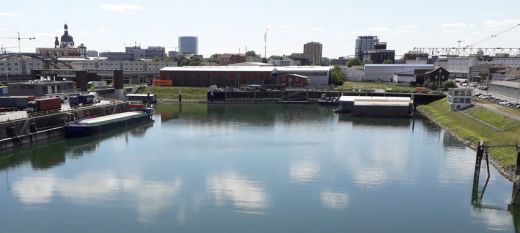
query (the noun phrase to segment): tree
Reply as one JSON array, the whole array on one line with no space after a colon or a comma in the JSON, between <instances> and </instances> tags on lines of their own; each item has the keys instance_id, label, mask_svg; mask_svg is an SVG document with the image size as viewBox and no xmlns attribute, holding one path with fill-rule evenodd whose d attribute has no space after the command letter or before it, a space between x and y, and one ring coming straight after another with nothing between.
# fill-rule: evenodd
<instances>
[{"instance_id":1,"label":"tree","mask_svg":"<svg viewBox=\"0 0 520 233\"><path fill-rule=\"evenodd\" d=\"M444 90L448 90L450 88L457 88L457 84L453 81L451 80L447 80L449 81L444 81L446 82L442 83L442 86Z\"/></svg>"},{"instance_id":2,"label":"tree","mask_svg":"<svg viewBox=\"0 0 520 233\"><path fill-rule=\"evenodd\" d=\"M374 62L371 60L365 60L364 59L363 64L371 64Z\"/></svg>"},{"instance_id":3,"label":"tree","mask_svg":"<svg viewBox=\"0 0 520 233\"><path fill-rule=\"evenodd\" d=\"M330 83L334 85L343 85L344 81L346 80L346 76L343 72L339 66L335 66L330 72Z\"/></svg>"},{"instance_id":4,"label":"tree","mask_svg":"<svg viewBox=\"0 0 520 233\"><path fill-rule=\"evenodd\" d=\"M384 60L383 64L393 64L393 61L391 59L388 59Z\"/></svg>"},{"instance_id":5,"label":"tree","mask_svg":"<svg viewBox=\"0 0 520 233\"><path fill-rule=\"evenodd\" d=\"M347 62L348 67L356 66L360 66L361 64L360 60L357 58L352 58L354 59L349 59L348 64Z\"/></svg>"},{"instance_id":6,"label":"tree","mask_svg":"<svg viewBox=\"0 0 520 233\"><path fill-rule=\"evenodd\" d=\"M255 51L247 51L245 54L246 56L253 57L257 56Z\"/></svg>"}]
</instances>

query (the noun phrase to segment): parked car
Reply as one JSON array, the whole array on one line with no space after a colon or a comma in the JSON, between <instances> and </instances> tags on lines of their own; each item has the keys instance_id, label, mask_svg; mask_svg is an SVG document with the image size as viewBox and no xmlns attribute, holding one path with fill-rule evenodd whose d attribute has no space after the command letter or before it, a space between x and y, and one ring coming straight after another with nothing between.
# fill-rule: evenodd
<instances>
[{"instance_id":1,"label":"parked car","mask_svg":"<svg viewBox=\"0 0 520 233\"><path fill-rule=\"evenodd\" d=\"M472 82L468 85L471 87L477 87L478 85L478 83L474 82Z\"/></svg>"}]
</instances>

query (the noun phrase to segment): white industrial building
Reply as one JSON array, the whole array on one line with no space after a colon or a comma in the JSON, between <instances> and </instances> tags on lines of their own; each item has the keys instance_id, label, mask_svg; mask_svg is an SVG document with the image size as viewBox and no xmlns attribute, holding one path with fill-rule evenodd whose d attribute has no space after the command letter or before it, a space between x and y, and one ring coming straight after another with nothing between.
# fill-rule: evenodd
<instances>
[{"instance_id":1,"label":"white industrial building","mask_svg":"<svg viewBox=\"0 0 520 233\"><path fill-rule=\"evenodd\" d=\"M386 81L390 82L394 79L394 74L399 73L414 73L414 71L420 69L429 70L433 68L433 64L366 64L364 68L365 68L364 73L365 73L363 81Z\"/></svg>"},{"instance_id":2,"label":"white industrial building","mask_svg":"<svg viewBox=\"0 0 520 233\"><path fill-rule=\"evenodd\" d=\"M116 61L100 59L70 58L58 58L60 62L56 63L61 69L69 69L69 67L61 63L69 64L74 69L105 70L122 70L126 72L159 72L161 68L168 67L177 66L177 63L172 61L155 61L151 60L129 61ZM14 75L30 75L32 70L44 69L44 63L39 59L28 57L21 59L17 57L11 57L6 59L0 60L0 76Z\"/></svg>"}]
</instances>

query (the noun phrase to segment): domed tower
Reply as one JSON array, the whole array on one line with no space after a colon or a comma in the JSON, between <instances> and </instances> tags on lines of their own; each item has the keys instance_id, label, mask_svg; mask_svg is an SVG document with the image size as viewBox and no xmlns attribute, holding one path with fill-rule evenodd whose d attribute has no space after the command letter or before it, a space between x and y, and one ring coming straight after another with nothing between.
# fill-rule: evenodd
<instances>
[{"instance_id":1,"label":"domed tower","mask_svg":"<svg viewBox=\"0 0 520 233\"><path fill-rule=\"evenodd\" d=\"M73 48L74 46L74 44L73 37L69 35L68 30L68 26L66 23L64 26L64 33L61 37L61 41L60 48Z\"/></svg>"}]
</instances>

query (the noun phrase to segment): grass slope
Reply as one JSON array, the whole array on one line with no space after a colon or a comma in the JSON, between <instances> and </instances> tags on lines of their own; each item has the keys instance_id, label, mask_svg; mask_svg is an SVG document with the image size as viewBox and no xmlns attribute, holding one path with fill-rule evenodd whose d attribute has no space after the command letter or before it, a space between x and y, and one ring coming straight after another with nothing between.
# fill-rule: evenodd
<instances>
[{"instance_id":1,"label":"grass slope","mask_svg":"<svg viewBox=\"0 0 520 233\"><path fill-rule=\"evenodd\" d=\"M450 112L448 103L446 99L442 99L427 105L419 106L417 109L442 126L446 128L455 135L468 141L475 146L481 140L486 142L491 145L513 145L519 143L520 135L520 122L515 121L490 111L476 107L465 110L466 114L470 115L478 120L473 119L465 115L461 112ZM500 162L506 167L511 167L515 166L516 160L516 149L513 147L496 147L489 150L492 157ZM496 127L498 130L481 123L477 120L483 121Z\"/></svg>"},{"instance_id":2,"label":"grass slope","mask_svg":"<svg viewBox=\"0 0 520 233\"><path fill-rule=\"evenodd\" d=\"M206 100L207 96L207 88L203 87L163 87L151 86L151 87L140 89L138 93L147 93L149 90L151 94L155 94L157 99L168 99L175 100L178 98L178 94L181 93L183 100Z\"/></svg>"}]
</instances>

